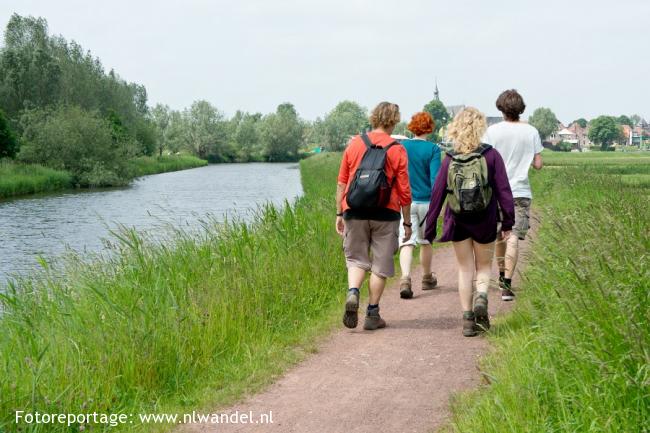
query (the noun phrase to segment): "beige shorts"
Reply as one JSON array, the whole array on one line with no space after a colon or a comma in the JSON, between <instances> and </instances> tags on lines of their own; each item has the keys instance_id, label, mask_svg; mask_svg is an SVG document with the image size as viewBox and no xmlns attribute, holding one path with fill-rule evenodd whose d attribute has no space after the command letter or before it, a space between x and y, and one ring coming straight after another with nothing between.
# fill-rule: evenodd
<instances>
[{"instance_id":1,"label":"beige shorts","mask_svg":"<svg viewBox=\"0 0 650 433\"><path fill-rule=\"evenodd\" d=\"M529 229L529 215L531 203L531 198L517 197L519 198L514 198L515 220L514 224L512 228L512 233L517 236L519 240L524 240ZM501 224L499 221L497 229L497 233L501 231Z\"/></svg>"},{"instance_id":2,"label":"beige shorts","mask_svg":"<svg viewBox=\"0 0 650 433\"><path fill-rule=\"evenodd\" d=\"M387 278L395 274L393 257L399 247L398 234L400 221L385 221L349 219L345 221L343 248L345 254L347 267L357 267L369 271L378 276Z\"/></svg>"}]
</instances>

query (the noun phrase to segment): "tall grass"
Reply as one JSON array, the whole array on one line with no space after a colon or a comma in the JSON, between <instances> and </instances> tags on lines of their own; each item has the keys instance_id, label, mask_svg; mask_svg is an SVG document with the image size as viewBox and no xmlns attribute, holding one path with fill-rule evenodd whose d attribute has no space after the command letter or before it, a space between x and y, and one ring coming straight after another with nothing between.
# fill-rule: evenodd
<instances>
[{"instance_id":1,"label":"tall grass","mask_svg":"<svg viewBox=\"0 0 650 433\"><path fill-rule=\"evenodd\" d=\"M34 164L21 164L6 160L0 160L0 198L5 198L14 196L44 192L69 188L73 187L73 178L71 174L65 171L56 170L38 165Z\"/></svg>"},{"instance_id":2,"label":"tall grass","mask_svg":"<svg viewBox=\"0 0 650 433\"><path fill-rule=\"evenodd\" d=\"M264 206L251 224L234 221L221 224L206 220L200 234L176 231L161 243L151 242L134 231L124 229L115 233L115 254L89 261L73 256L67 262L66 278L55 278L46 266L39 276L14 283L1 298L4 311L0 317L0 431L68 431L65 426L15 425L14 410L66 413L91 412L122 413L189 411L225 402L260 386L301 355L296 346L308 347L312 337L330 326L333 307L341 301L346 283L339 239L333 229L333 202L338 155L322 155L301 162L305 195L292 207ZM124 430L149 428L137 424L120 426ZM109 429L98 425L95 430Z\"/></svg>"},{"instance_id":3,"label":"tall grass","mask_svg":"<svg viewBox=\"0 0 650 433\"><path fill-rule=\"evenodd\" d=\"M146 156L135 158L129 161L129 166L132 172L132 176L135 177L166 172L175 171L204 166L209 163L206 161L191 155L165 155L148 157Z\"/></svg>"},{"instance_id":4,"label":"tall grass","mask_svg":"<svg viewBox=\"0 0 650 433\"><path fill-rule=\"evenodd\" d=\"M546 164L558 167L533 175L534 204L543 221L523 278L522 287L514 312L496 324L492 338L496 351L484 360L482 370L489 385L456 401L451 429L460 432L647 432L650 424L650 288L648 210L650 206L649 184L626 182L626 176L638 176L642 179L650 175L650 158L636 156L632 159L593 157L586 158L581 155L546 158Z\"/></svg>"}]
</instances>

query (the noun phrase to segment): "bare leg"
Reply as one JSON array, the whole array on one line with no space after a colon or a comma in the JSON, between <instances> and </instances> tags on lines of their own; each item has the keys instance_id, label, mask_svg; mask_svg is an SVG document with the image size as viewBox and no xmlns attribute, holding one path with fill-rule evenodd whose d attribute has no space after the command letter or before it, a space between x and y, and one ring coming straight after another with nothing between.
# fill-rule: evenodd
<instances>
[{"instance_id":1,"label":"bare leg","mask_svg":"<svg viewBox=\"0 0 650 433\"><path fill-rule=\"evenodd\" d=\"M420 260L422 267L423 271L423 275L428 275L432 272L431 268L433 252L432 251L432 246L429 244L424 244L420 246Z\"/></svg>"},{"instance_id":2,"label":"bare leg","mask_svg":"<svg viewBox=\"0 0 650 433\"><path fill-rule=\"evenodd\" d=\"M511 279L514 274L515 269L518 259L518 238L513 234L507 239L507 244L505 256L505 278Z\"/></svg>"},{"instance_id":3,"label":"bare leg","mask_svg":"<svg viewBox=\"0 0 650 433\"><path fill-rule=\"evenodd\" d=\"M377 274L372 273L369 280L369 304L373 305L375 304L379 304L380 299L384 290L386 282L386 278L381 277L376 275Z\"/></svg>"},{"instance_id":4,"label":"bare leg","mask_svg":"<svg viewBox=\"0 0 650 433\"><path fill-rule=\"evenodd\" d=\"M495 244L494 242L487 244L481 244L473 241L473 251L475 259L476 273L476 290L480 293L487 293L489 287L492 262L494 255Z\"/></svg>"},{"instance_id":5,"label":"bare leg","mask_svg":"<svg viewBox=\"0 0 650 433\"><path fill-rule=\"evenodd\" d=\"M497 261L499 272L505 272L505 265L506 247L506 243L503 239L500 232L497 236L496 244L495 248Z\"/></svg>"},{"instance_id":6,"label":"bare leg","mask_svg":"<svg viewBox=\"0 0 650 433\"><path fill-rule=\"evenodd\" d=\"M468 311L472 310L473 284L475 265L473 246L473 241L470 239L466 239L459 242L452 242L456 256L458 268L458 286L461 305L463 311Z\"/></svg>"},{"instance_id":7,"label":"bare leg","mask_svg":"<svg viewBox=\"0 0 650 433\"><path fill-rule=\"evenodd\" d=\"M356 267L348 267L348 280L349 288L356 288L360 289L361 285L362 285L365 278L366 271L364 269Z\"/></svg>"},{"instance_id":8,"label":"bare leg","mask_svg":"<svg viewBox=\"0 0 650 433\"><path fill-rule=\"evenodd\" d=\"M409 277L410 275L414 250L414 246L410 245L404 245L400 250L400 254L399 258L402 277Z\"/></svg>"}]
</instances>

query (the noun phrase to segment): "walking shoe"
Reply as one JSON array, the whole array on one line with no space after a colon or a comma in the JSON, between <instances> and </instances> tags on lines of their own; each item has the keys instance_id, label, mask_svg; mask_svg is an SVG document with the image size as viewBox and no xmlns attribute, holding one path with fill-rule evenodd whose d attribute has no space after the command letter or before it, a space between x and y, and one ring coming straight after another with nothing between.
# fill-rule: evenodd
<instances>
[{"instance_id":1,"label":"walking shoe","mask_svg":"<svg viewBox=\"0 0 650 433\"><path fill-rule=\"evenodd\" d=\"M400 280L400 297L403 299L409 299L413 298L413 293L411 287L411 279L408 275L407 277L402 277Z\"/></svg>"},{"instance_id":2,"label":"walking shoe","mask_svg":"<svg viewBox=\"0 0 650 433\"><path fill-rule=\"evenodd\" d=\"M475 299L474 304L474 311L476 326L479 331L485 331L489 330L490 326L489 318L488 313L488 298L486 293L478 293Z\"/></svg>"},{"instance_id":3,"label":"walking shoe","mask_svg":"<svg viewBox=\"0 0 650 433\"><path fill-rule=\"evenodd\" d=\"M343 324L348 328L353 329L357 327L358 321L359 294L349 290L346 300L345 307L345 311L343 317Z\"/></svg>"},{"instance_id":4,"label":"walking shoe","mask_svg":"<svg viewBox=\"0 0 650 433\"><path fill-rule=\"evenodd\" d=\"M463 331L462 329L463 336L468 337L476 336L477 334L474 311L464 311L463 314Z\"/></svg>"},{"instance_id":5,"label":"walking shoe","mask_svg":"<svg viewBox=\"0 0 650 433\"><path fill-rule=\"evenodd\" d=\"M380 317L379 312L379 308L374 308L376 309L368 310L367 312L364 324L364 330L374 330L386 327L386 321Z\"/></svg>"},{"instance_id":6,"label":"walking shoe","mask_svg":"<svg viewBox=\"0 0 650 433\"><path fill-rule=\"evenodd\" d=\"M427 275L423 275L422 280L422 290L431 290L436 288L437 284L437 278L434 272L431 273Z\"/></svg>"},{"instance_id":7,"label":"walking shoe","mask_svg":"<svg viewBox=\"0 0 650 433\"><path fill-rule=\"evenodd\" d=\"M500 286L502 289L501 297L503 301L510 301L514 300L515 296L515 294L512 290L511 283L505 279L503 279L502 283L500 280Z\"/></svg>"}]
</instances>

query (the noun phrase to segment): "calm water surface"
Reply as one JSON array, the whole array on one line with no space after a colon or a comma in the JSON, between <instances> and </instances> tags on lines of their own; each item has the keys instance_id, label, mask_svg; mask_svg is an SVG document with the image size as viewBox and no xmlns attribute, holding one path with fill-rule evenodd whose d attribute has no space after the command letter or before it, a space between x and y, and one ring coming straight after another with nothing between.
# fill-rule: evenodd
<instances>
[{"instance_id":1,"label":"calm water surface","mask_svg":"<svg viewBox=\"0 0 650 433\"><path fill-rule=\"evenodd\" d=\"M36 258L40 255L46 258L55 258L63 253L67 246L77 251L101 251L103 247L102 239L109 237L109 230L120 224L143 231L159 230L168 224L190 228L199 226L199 221L209 215L221 221L225 216L249 218L259 205L268 202L281 205L286 200L292 201L302 193L298 164L222 164L140 178L129 187L121 189L64 192L50 195L0 201L0 285L4 284L8 276L16 274L27 275L37 266Z\"/></svg>"}]
</instances>

